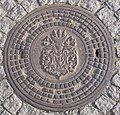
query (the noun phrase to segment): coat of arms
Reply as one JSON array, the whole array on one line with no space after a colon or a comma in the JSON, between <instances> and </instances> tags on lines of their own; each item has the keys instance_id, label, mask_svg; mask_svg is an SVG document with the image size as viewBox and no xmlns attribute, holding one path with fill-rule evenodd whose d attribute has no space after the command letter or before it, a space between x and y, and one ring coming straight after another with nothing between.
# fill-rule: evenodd
<instances>
[{"instance_id":1,"label":"coat of arms","mask_svg":"<svg viewBox=\"0 0 120 115\"><path fill-rule=\"evenodd\" d=\"M65 75L74 71L76 66L77 66L77 56L76 45L76 41L73 37L66 33L66 30L53 30L50 35L47 35L42 41L42 45L43 47L41 52L40 61L41 69L42 67L43 71L49 73L50 75L54 75L57 79L60 79L61 76Z\"/></svg>"}]
</instances>

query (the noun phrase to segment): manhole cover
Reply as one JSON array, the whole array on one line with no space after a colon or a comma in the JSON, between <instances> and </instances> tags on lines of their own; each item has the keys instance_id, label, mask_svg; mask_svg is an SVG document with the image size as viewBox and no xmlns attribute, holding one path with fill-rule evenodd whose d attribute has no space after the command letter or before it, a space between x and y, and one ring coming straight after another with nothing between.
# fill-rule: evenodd
<instances>
[{"instance_id":1,"label":"manhole cover","mask_svg":"<svg viewBox=\"0 0 120 115\"><path fill-rule=\"evenodd\" d=\"M81 8L75 6L63 5L53 5L49 6L44 6L37 9L33 11L23 18L10 32L7 40L5 45L4 56L4 62L6 74L8 79L14 90L22 99L36 107L47 110L58 111L63 111L78 108L96 99L103 89L110 78L113 64L113 50L110 36L106 29L100 21L94 16L87 11Z\"/></svg>"}]
</instances>

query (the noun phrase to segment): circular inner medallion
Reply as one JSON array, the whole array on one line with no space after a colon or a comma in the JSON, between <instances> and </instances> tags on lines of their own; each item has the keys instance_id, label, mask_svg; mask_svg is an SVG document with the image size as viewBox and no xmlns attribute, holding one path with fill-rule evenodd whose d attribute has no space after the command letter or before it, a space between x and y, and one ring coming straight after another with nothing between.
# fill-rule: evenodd
<instances>
[{"instance_id":1,"label":"circular inner medallion","mask_svg":"<svg viewBox=\"0 0 120 115\"><path fill-rule=\"evenodd\" d=\"M39 34L38 35L31 44L30 55L31 64L38 75L45 79L49 80L51 82L61 83L64 82L64 83L69 80L71 81L72 77L74 80L74 78L79 72L79 76L81 71L85 63L86 58L85 51L84 43L80 40L84 39L76 35L76 32L71 32L71 30L63 27L59 27L59 30L58 27L53 27L46 30L48 31L42 34L43 35Z\"/></svg>"},{"instance_id":2,"label":"circular inner medallion","mask_svg":"<svg viewBox=\"0 0 120 115\"><path fill-rule=\"evenodd\" d=\"M43 6L38 8L33 11L24 17L9 33L8 38L5 45L4 52L4 65L5 71L7 75L8 80L12 86L17 95L22 99L36 107L42 109L54 111L62 111L74 109L81 107L96 99L103 89L108 81L110 80L113 63L113 48L111 38L109 34L103 24L94 16L89 12L84 9L79 7L60 4L55 4L57 5Z\"/></svg>"}]
</instances>

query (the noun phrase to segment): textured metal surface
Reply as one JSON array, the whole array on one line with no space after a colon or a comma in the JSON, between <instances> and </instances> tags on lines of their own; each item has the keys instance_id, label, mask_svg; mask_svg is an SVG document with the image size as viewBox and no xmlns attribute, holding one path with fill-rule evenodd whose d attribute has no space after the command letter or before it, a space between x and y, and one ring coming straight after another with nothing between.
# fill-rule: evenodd
<instances>
[{"instance_id":1,"label":"textured metal surface","mask_svg":"<svg viewBox=\"0 0 120 115\"><path fill-rule=\"evenodd\" d=\"M111 75L113 63L113 51L111 39L109 34L103 24L94 16L87 11L81 8L75 6L63 5L53 5L49 6L44 6L37 9L33 11L23 18L9 33L8 38L5 45L4 52L4 61L5 71L7 75L8 80L14 89L14 90L22 99L36 107L47 110L58 111L62 111L69 110L81 107L86 104L96 99L102 91L106 84L109 80Z\"/></svg>"}]
</instances>

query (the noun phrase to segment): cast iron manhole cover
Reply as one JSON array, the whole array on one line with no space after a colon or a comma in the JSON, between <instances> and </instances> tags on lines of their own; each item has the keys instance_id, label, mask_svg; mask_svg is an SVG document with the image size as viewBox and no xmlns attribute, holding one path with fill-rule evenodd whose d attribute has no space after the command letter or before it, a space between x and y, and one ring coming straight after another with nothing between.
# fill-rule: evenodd
<instances>
[{"instance_id":1,"label":"cast iron manhole cover","mask_svg":"<svg viewBox=\"0 0 120 115\"><path fill-rule=\"evenodd\" d=\"M44 6L37 9L33 11L23 18L9 33L8 38L5 45L4 54L4 62L6 74L8 79L14 90L22 99L36 107L41 108L46 110L59 111L63 111L78 108L96 99L103 89L110 78L113 64L113 51L111 39L109 34L103 24L94 16L87 11L81 8L75 6L63 5L58 5Z\"/></svg>"}]
</instances>

